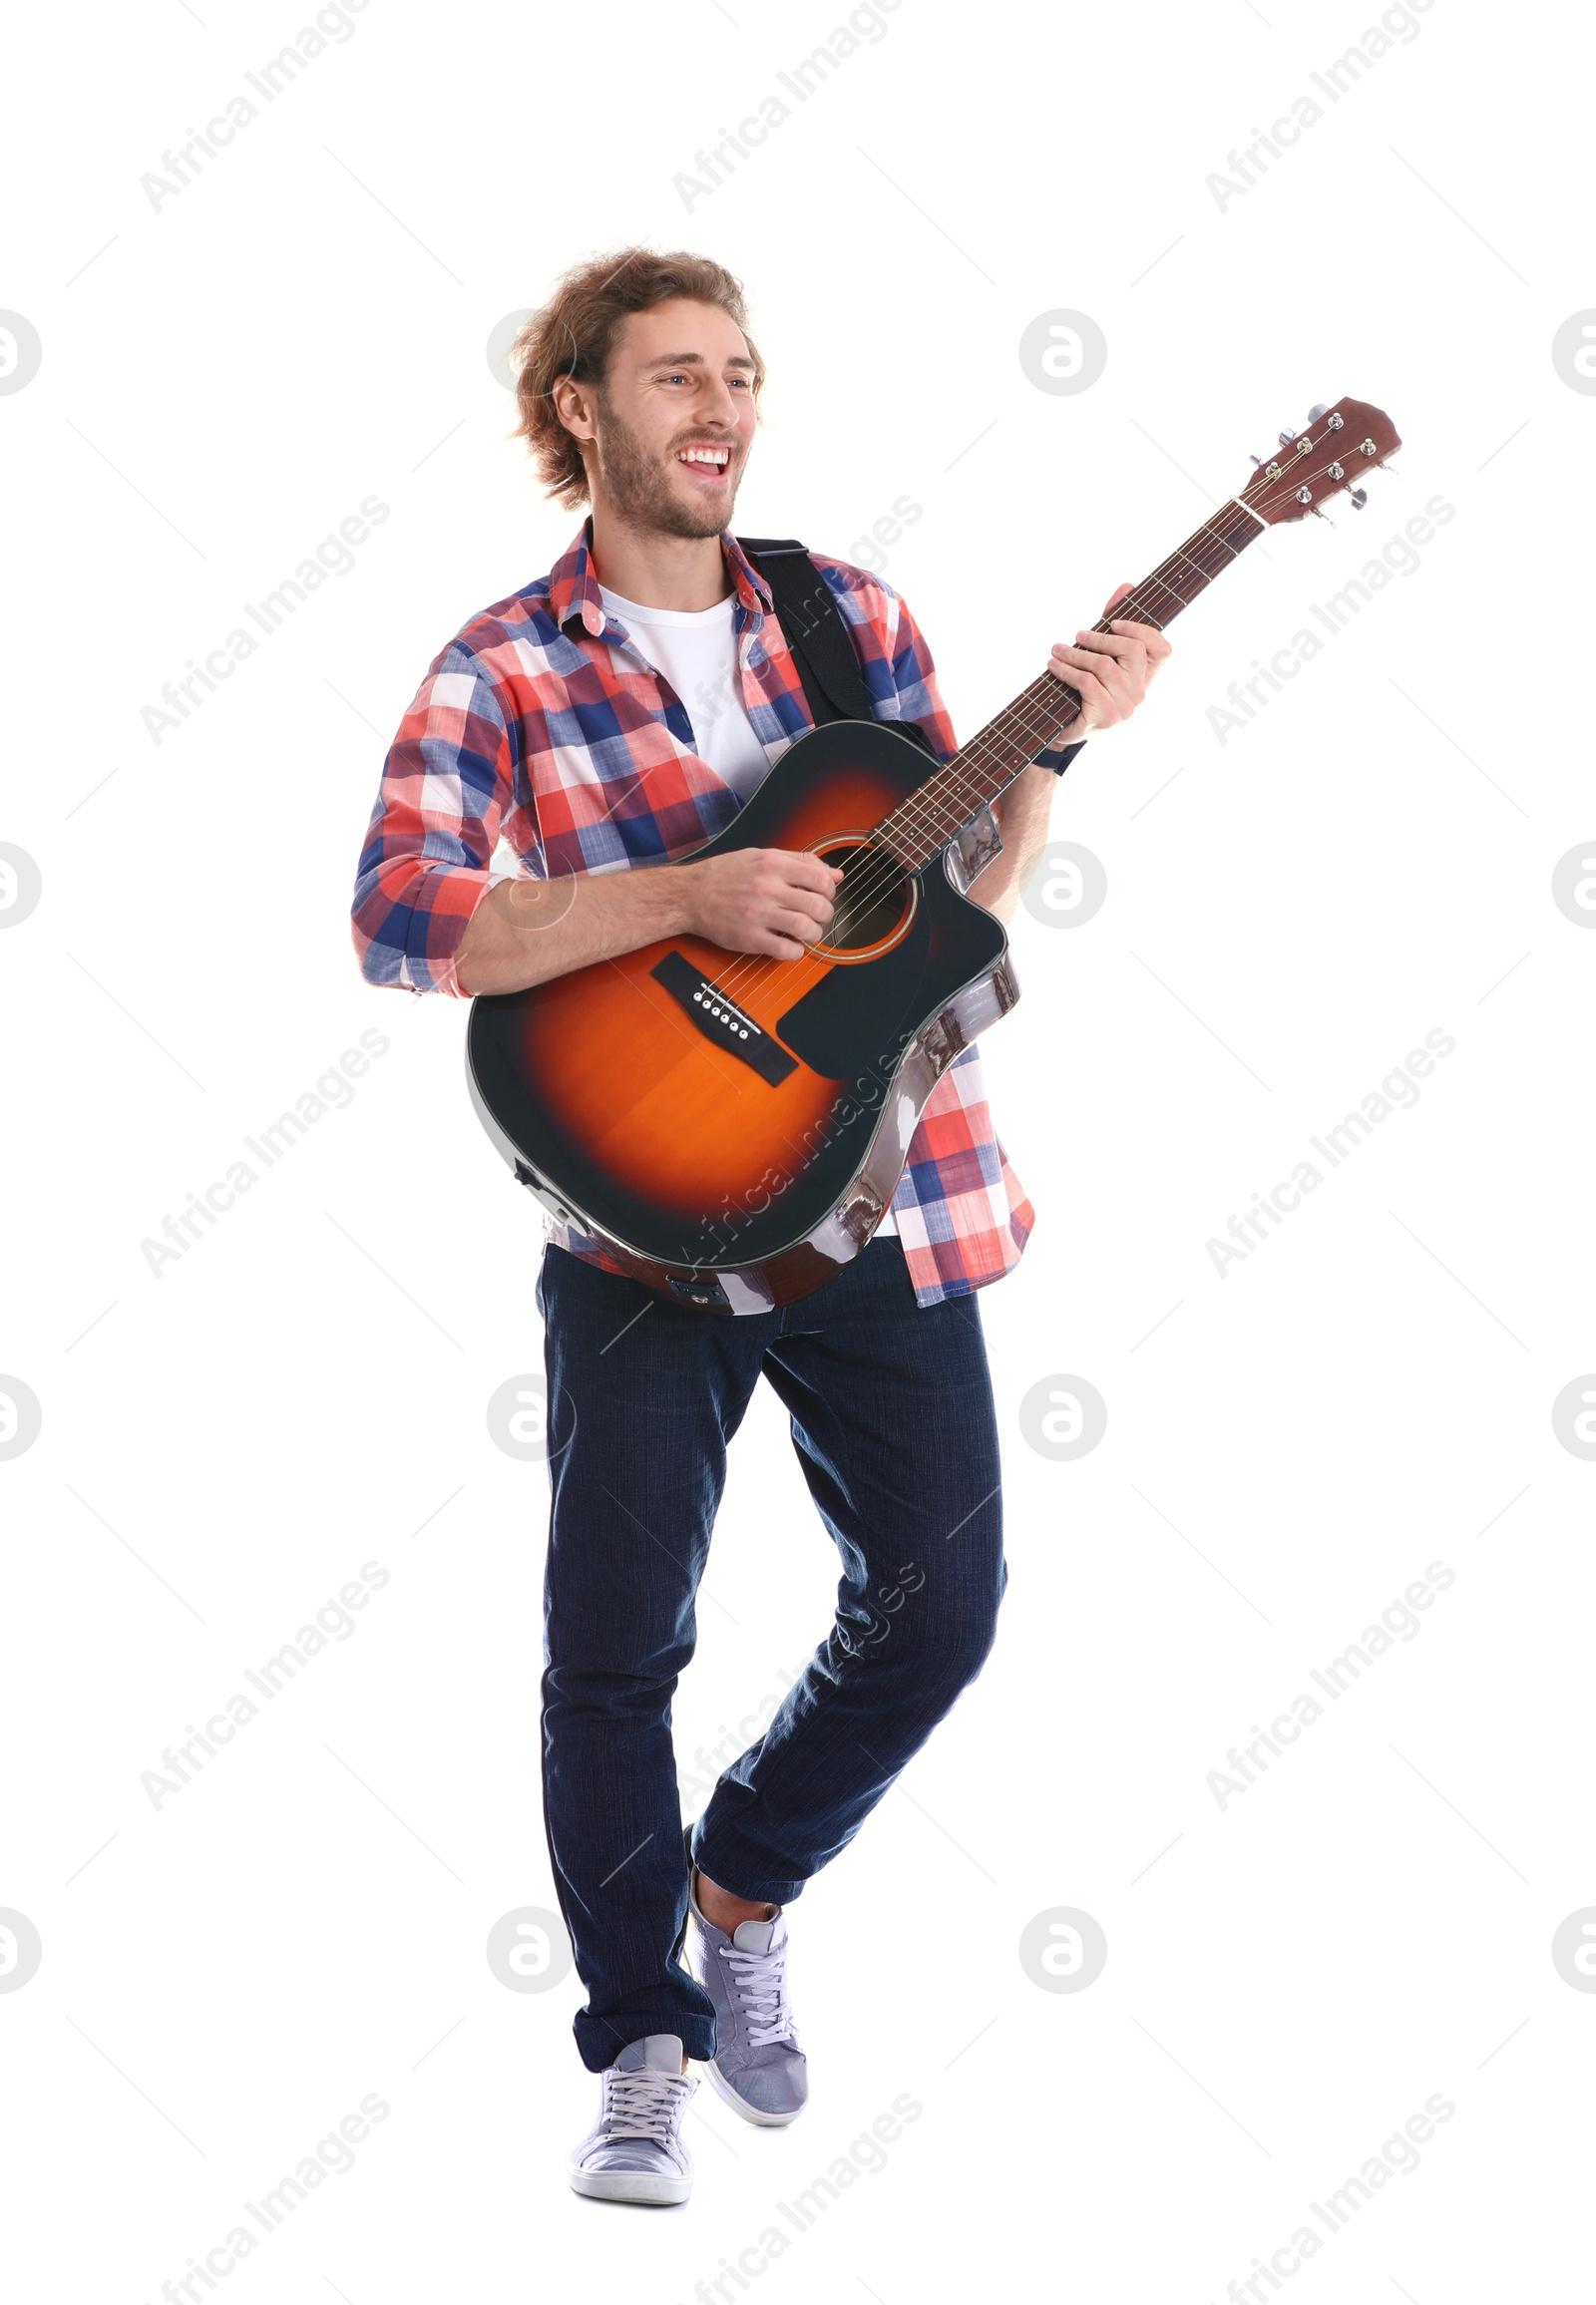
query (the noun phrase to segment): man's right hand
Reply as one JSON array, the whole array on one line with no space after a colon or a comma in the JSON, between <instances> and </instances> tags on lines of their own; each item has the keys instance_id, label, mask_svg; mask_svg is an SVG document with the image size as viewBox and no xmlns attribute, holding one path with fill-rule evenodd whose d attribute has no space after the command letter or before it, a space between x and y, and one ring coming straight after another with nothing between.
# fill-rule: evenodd
<instances>
[{"instance_id":1,"label":"man's right hand","mask_svg":"<svg viewBox=\"0 0 1596 2305\"><path fill-rule=\"evenodd\" d=\"M745 849L673 868L684 888L691 932L729 951L798 960L832 922L834 894L843 874L812 854L773 849Z\"/></svg>"}]
</instances>

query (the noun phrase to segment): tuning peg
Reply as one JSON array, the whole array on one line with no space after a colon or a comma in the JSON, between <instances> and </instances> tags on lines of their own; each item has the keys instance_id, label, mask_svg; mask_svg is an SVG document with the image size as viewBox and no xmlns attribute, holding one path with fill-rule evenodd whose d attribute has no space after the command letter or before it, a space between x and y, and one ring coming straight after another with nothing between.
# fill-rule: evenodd
<instances>
[{"instance_id":1,"label":"tuning peg","mask_svg":"<svg viewBox=\"0 0 1596 2305\"><path fill-rule=\"evenodd\" d=\"M1309 410L1308 419L1309 424L1316 422L1328 413L1328 404L1317 404Z\"/></svg>"},{"instance_id":2,"label":"tuning peg","mask_svg":"<svg viewBox=\"0 0 1596 2305\"><path fill-rule=\"evenodd\" d=\"M1253 454L1250 458L1251 463L1256 467L1261 466L1262 460L1257 456Z\"/></svg>"},{"instance_id":3,"label":"tuning peg","mask_svg":"<svg viewBox=\"0 0 1596 2305\"><path fill-rule=\"evenodd\" d=\"M1362 510L1368 501L1368 493L1366 489L1356 488L1348 492L1348 499L1354 510Z\"/></svg>"},{"instance_id":4,"label":"tuning peg","mask_svg":"<svg viewBox=\"0 0 1596 2305\"><path fill-rule=\"evenodd\" d=\"M1295 436L1290 430L1283 430L1279 435L1279 445L1284 446L1292 444Z\"/></svg>"}]
</instances>

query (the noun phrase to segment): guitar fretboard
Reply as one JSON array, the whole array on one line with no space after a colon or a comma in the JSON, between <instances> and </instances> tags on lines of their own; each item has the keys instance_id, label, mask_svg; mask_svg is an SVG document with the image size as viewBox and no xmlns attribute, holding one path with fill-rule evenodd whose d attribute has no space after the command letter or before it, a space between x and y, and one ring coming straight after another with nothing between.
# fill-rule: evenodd
<instances>
[{"instance_id":1,"label":"guitar fretboard","mask_svg":"<svg viewBox=\"0 0 1596 2305\"><path fill-rule=\"evenodd\" d=\"M919 871L951 843L978 810L995 798L1043 751L1053 748L1080 712L1079 695L1049 671L1041 674L877 828L877 839L910 871ZM1238 558L1266 524L1243 504L1233 499L1210 518L1117 606L1113 616L1164 627ZM1106 617L1092 628L1101 634L1111 629Z\"/></svg>"}]
</instances>

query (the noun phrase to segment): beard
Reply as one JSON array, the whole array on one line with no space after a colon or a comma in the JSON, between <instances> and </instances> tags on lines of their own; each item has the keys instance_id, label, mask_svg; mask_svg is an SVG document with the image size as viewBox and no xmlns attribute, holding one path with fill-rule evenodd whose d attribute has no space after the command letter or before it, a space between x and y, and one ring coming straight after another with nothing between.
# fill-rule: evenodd
<instances>
[{"instance_id":1,"label":"beard","mask_svg":"<svg viewBox=\"0 0 1596 2305\"><path fill-rule=\"evenodd\" d=\"M661 463L654 460L634 433L605 405L601 395L598 403L603 426L595 444L598 477L615 514L632 526L693 541L717 536L731 524L738 476L728 476L723 502L706 503L700 512L676 497L666 466L674 463L673 453Z\"/></svg>"}]
</instances>

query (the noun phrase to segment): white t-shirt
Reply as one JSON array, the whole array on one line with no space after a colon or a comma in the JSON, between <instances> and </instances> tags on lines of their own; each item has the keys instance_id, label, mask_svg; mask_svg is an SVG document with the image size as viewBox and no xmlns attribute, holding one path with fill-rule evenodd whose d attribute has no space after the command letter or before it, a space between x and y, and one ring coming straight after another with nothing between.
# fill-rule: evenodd
<instances>
[{"instance_id":1,"label":"white t-shirt","mask_svg":"<svg viewBox=\"0 0 1596 2305\"><path fill-rule=\"evenodd\" d=\"M735 594L700 611L678 611L638 604L600 585L602 606L636 641L644 657L666 677L688 714L697 754L744 802L769 770L769 759L752 726L742 696L736 649ZM897 1233L890 1208L877 1230L878 1234Z\"/></svg>"}]
</instances>

